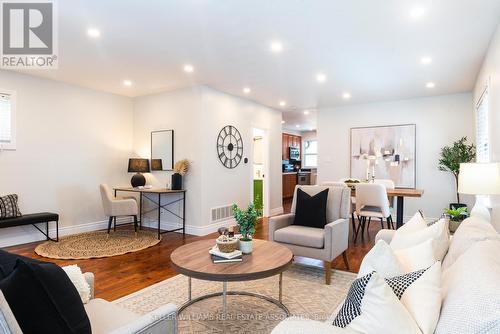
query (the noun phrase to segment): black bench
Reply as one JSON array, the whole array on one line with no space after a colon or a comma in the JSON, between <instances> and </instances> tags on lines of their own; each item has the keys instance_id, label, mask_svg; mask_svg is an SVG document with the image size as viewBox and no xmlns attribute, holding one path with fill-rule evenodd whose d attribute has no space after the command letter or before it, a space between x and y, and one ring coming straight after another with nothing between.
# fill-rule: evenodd
<instances>
[{"instance_id":1,"label":"black bench","mask_svg":"<svg viewBox=\"0 0 500 334\"><path fill-rule=\"evenodd\" d=\"M55 241L58 242L59 237L58 228L58 224L59 216L58 214L45 212L45 213L28 214L13 218L0 219L0 228L15 227L17 226L32 225L45 236L47 240ZM54 239L49 236L49 222L55 222L56 226L56 238ZM45 223L46 227L45 232L36 225L40 223Z\"/></svg>"}]
</instances>

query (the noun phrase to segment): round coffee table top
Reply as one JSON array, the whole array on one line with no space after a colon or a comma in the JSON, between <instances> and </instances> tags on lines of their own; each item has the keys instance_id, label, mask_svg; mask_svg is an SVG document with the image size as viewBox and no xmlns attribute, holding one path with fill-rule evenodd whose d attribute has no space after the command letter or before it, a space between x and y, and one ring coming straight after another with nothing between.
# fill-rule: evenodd
<instances>
[{"instance_id":1,"label":"round coffee table top","mask_svg":"<svg viewBox=\"0 0 500 334\"><path fill-rule=\"evenodd\" d=\"M248 255L244 255L241 262L214 264L208 251L215 245L215 239L197 241L182 246L173 251L171 255L171 260L175 268L178 272L190 277L204 280L215 281L242 281L253 280L273 276L282 272L292 263L293 253L286 247L274 242L257 239L253 239L253 252Z\"/></svg>"}]
</instances>

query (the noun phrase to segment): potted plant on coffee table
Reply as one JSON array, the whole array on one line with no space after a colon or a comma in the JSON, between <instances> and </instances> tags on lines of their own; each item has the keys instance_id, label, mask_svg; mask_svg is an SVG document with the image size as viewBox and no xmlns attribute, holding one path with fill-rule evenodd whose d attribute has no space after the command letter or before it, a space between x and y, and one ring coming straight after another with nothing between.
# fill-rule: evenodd
<instances>
[{"instance_id":1,"label":"potted plant on coffee table","mask_svg":"<svg viewBox=\"0 0 500 334\"><path fill-rule=\"evenodd\" d=\"M239 227L239 231L242 237L239 240L240 250L245 254L251 254L253 247L253 243L252 238L255 231L255 227L259 214L255 207L254 203L250 203L245 211L241 209L234 203L232 207L235 219Z\"/></svg>"},{"instance_id":2,"label":"potted plant on coffee table","mask_svg":"<svg viewBox=\"0 0 500 334\"><path fill-rule=\"evenodd\" d=\"M455 183L457 191L456 195L457 201L456 203L450 203L449 209L467 206L460 203L460 196L458 192L458 182L460 167L460 163L468 163L473 161L476 157L476 149L474 144L467 144L467 137L463 137L455 142L450 146L444 146L441 150L438 168L439 170L444 171L451 172L455 179Z\"/></svg>"}]
</instances>

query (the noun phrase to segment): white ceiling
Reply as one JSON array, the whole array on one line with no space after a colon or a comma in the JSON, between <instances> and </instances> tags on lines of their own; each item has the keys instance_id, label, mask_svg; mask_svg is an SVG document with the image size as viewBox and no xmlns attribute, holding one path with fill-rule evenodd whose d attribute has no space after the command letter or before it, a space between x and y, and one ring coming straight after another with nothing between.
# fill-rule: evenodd
<instances>
[{"instance_id":1,"label":"white ceiling","mask_svg":"<svg viewBox=\"0 0 500 334\"><path fill-rule=\"evenodd\" d=\"M304 108L311 108L461 92L471 90L489 42L500 17L500 0L348 0L172 0L168 1L98 0L58 1L59 21L59 70L38 71L31 74L123 95L136 96L198 84L204 84L228 93L245 97L278 109L287 110L294 105L299 117ZM282 41L285 50L278 54L270 52L271 41ZM425 10L424 15L418 19L410 18L410 12L416 5ZM93 39L86 35L89 27L100 29L101 37ZM425 66L419 63L422 56L432 56L432 64ZM192 74L185 73L182 68L187 62L196 68ZM315 76L320 72L327 76L326 82L318 83ZM346 102L341 95L348 90L353 97ZM425 82L435 82L436 88L426 89ZM247 95L241 91L246 85L253 91ZM131 88L123 85L123 80L132 80ZM278 106L280 99L287 102L286 108Z\"/></svg>"}]
</instances>

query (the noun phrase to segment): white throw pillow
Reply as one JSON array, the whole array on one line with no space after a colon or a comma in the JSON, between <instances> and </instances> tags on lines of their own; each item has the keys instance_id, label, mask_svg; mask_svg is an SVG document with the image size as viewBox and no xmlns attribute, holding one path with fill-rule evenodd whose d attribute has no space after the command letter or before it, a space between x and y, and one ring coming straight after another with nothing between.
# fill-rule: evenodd
<instances>
[{"instance_id":1,"label":"white throw pillow","mask_svg":"<svg viewBox=\"0 0 500 334\"><path fill-rule=\"evenodd\" d=\"M412 233L426 228L427 224L425 220L420 212L416 212L413 217L401 226L397 231L400 233Z\"/></svg>"},{"instance_id":2,"label":"white throw pillow","mask_svg":"<svg viewBox=\"0 0 500 334\"><path fill-rule=\"evenodd\" d=\"M439 318L442 298L441 289L441 262L435 262L432 266L403 275L386 279L389 285L416 322L423 334L433 334Z\"/></svg>"},{"instance_id":3,"label":"white throw pillow","mask_svg":"<svg viewBox=\"0 0 500 334\"><path fill-rule=\"evenodd\" d=\"M442 283L443 295L443 301L441 313L435 333L438 334L459 333L477 334L481 333L500 333L500 241L496 240L478 241L468 249L443 275Z\"/></svg>"},{"instance_id":4,"label":"white throw pillow","mask_svg":"<svg viewBox=\"0 0 500 334\"><path fill-rule=\"evenodd\" d=\"M430 226L416 230L413 229L409 231L401 228L396 231L390 245L395 250L397 250L411 247L428 240L433 240L433 248L436 261L437 260L442 261L448 250L449 242L449 233L447 221L444 219L440 219L439 221Z\"/></svg>"},{"instance_id":5,"label":"white throw pillow","mask_svg":"<svg viewBox=\"0 0 500 334\"><path fill-rule=\"evenodd\" d=\"M383 240L379 240L365 256L362 261L358 274L358 278L366 275L374 271L375 271L383 278L396 276L406 273L405 268L395 254L391 247Z\"/></svg>"},{"instance_id":6,"label":"white throw pillow","mask_svg":"<svg viewBox=\"0 0 500 334\"><path fill-rule=\"evenodd\" d=\"M443 261L442 269L444 273L453 263L473 245L477 242L487 240L495 239L500 240L500 236L496 231L490 222L478 217L471 217L464 220L454 234L447 254Z\"/></svg>"},{"instance_id":7,"label":"white throw pillow","mask_svg":"<svg viewBox=\"0 0 500 334\"><path fill-rule=\"evenodd\" d=\"M352 284L344 303L333 323L335 327L348 328L363 333L405 334L406 333L413 334L421 332L415 321L400 301L386 281L375 272L373 272L355 280Z\"/></svg>"},{"instance_id":8,"label":"white throw pillow","mask_svg":"<svg viewBox=\"0 0 500 334\"><path fill-rule=\"evenodd\" d=\"M85 304L89 302L91 293L89 284L87 282L80 268L76 265L71 265L62 267L65 272L77 290L80 296L83 303Z\"/></svg>"},{"instance_id":9,"label":"white throw pillow","mask_svg":"<svg viewBox=\"0 0 500 334\"><path fill-rule=\"evenodd\" d=\"M402 265L404 269L404 273L407 273L422 269L427 268L434 264L436 261L433 244L433 240L428 240L414 246L402 249L397 250L393 250L396 257Z\"/></svg>"}]
</instances>

